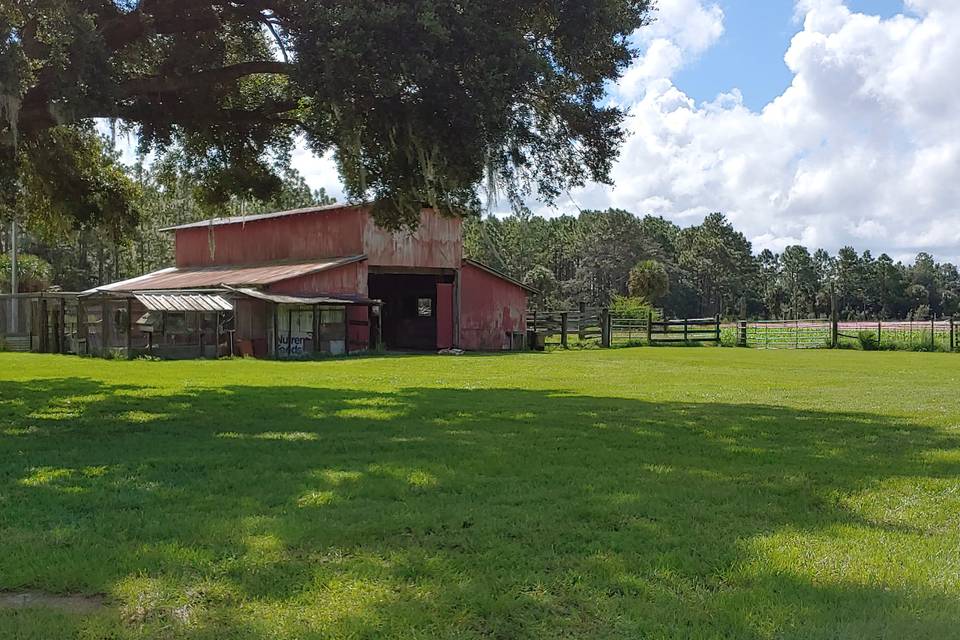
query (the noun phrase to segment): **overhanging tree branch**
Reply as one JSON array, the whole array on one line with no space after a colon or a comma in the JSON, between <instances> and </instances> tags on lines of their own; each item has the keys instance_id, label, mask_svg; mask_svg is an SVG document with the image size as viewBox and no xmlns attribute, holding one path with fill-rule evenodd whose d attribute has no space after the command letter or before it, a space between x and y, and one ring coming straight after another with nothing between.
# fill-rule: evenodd
<instances>
[{"instance_id":1,"label":"overhanging tree branch","mask_svg":"<svg viewBox=\"0 0 960 640\"><path fill-rule=\"evenodd\" d=\"M121 86L121 92L128 97L161 93L174 93L234 82L244 77L257 74L289 75L293 70L293 64L276 61L251 61L219 68L195 72L187 75L169 76L153 76L129 80Z\"/></svg>"}]
</instances>

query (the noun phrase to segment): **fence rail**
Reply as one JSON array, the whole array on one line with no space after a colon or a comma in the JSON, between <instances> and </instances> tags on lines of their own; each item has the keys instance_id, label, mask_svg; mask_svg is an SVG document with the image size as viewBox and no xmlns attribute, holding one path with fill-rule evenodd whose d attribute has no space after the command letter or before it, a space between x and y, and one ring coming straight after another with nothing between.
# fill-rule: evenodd
<instances>
[{"instance_id":1,"label":"fence rail","mask_svg":"<svg viewBox=\"0 0 960 640\"><path fill-rule=\"evenodd\" d=\"M649 344L664 343L697 343L708 342L721 343L720 318L717 316L712 318L683 319L671 320L649 321L648 340Z\"/></svg>"}]
</instances>

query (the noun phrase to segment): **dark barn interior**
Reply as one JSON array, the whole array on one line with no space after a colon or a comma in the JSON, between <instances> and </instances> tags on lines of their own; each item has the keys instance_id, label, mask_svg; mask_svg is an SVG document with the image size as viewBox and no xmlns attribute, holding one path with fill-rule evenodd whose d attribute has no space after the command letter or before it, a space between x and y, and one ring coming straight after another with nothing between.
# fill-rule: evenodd
<instances>
[{"instance_id":1,"label":"dark barn interior","mask_svg":"<svg viewBox=\"0 0 960 640\"><path fill-rule=\"evenodd\" d=\"M387 349L431 351L437 349L437 285L443 283L452 284L455 277L451 274L393 273L371 273L368 280L369 296L383 302L381 320L382 339Z\"/></svg>"}]
</instances>

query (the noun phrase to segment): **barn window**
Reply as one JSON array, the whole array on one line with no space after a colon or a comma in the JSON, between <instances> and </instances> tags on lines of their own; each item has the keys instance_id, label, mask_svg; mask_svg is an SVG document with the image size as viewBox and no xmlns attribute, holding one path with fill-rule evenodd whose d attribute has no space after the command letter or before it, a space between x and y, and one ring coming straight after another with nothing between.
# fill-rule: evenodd
<instances>
[{"instance_id":1,"label":"barn window","mask_svg":"<svg viewBox=\"0 0 960 640\"><path fill-rule=\"evenodd\" d=\"M428 317L432 316L432 298L418 298L417 303L418 316L423 317Z\"/></svg>"}]
</instances>

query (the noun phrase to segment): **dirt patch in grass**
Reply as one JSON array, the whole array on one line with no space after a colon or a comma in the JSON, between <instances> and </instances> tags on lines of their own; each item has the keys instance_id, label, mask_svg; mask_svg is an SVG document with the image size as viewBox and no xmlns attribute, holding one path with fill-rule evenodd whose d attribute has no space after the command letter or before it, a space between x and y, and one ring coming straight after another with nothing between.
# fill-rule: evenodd
<instances>
[{"instance_id":1,"label":"dirt patch in grass","mask_svg":"<svg viewBox=\"0 0 960 640\"><path fill-rule=\"evenodd\" d=\"M0 609L48 608L70 613L87 614L102 610L105 606L105 598L101 596L71 595L56 595L39 592L0 592Z\"/></svg>"}]
</instances>

